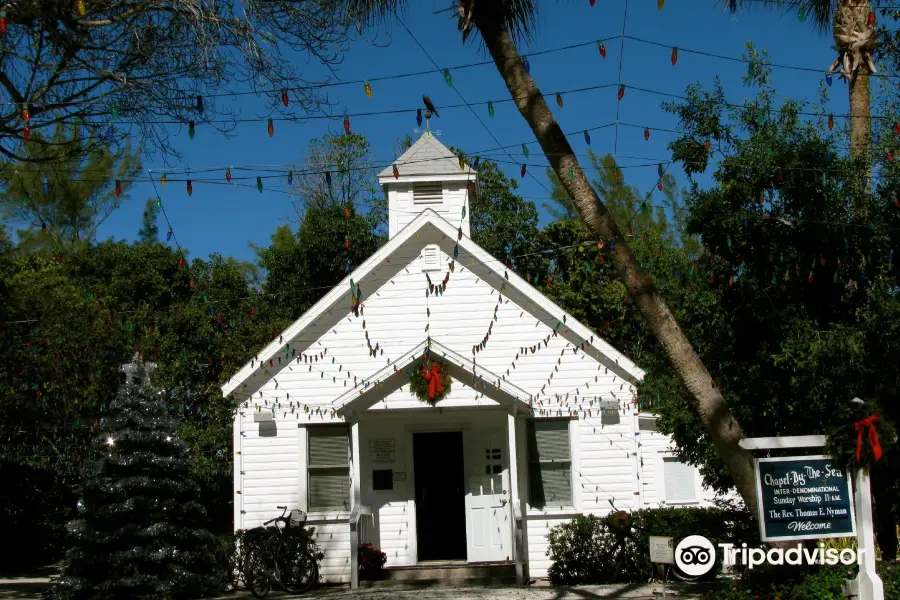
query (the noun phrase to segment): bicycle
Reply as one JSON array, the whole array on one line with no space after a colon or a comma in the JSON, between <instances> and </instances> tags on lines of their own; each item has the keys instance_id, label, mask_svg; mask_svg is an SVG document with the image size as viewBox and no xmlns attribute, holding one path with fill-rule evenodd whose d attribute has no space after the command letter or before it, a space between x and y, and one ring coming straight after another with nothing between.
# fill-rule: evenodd
<instances>
[{"instance_id":1,"label":"bicycle","mask_svg":"<svg viewBox=\"0 0 900 600\"><path fill-rule=\"evenodd\" d=\"M314 542L303 526L305 522L305 514L298 510L292 511L290 517L286 516L287 506L278 506L282 511L282 515L265 522L262 527L250 531L244 537L245 547L241 570L246 587L255 598L264 598L269 592L273 582L289 593L303 593L311 589L317 581L319 573L318 560L323 557L315 548Z\"/></svg>"}]
</instances>

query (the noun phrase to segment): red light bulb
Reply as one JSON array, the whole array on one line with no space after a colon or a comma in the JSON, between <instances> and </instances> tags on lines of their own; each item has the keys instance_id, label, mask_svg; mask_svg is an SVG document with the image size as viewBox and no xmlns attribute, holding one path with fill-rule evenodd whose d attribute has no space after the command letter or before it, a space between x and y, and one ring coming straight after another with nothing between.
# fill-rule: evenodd
<instances>
[{"instance_id":1,"label":"red light bulb","mask_svg":"<svg viewBox=\"0 0 900 600\"><path fill-rule=\"evenodd\" d=\"M601 57L605 59L607 55L607 51L604 44L603 43L599 43L598 49L601 56Z\"/></svg>"},{"instance_id":2,"label":"red light bulb","mask_svg":"<svg viewBox=\"0 0 900 600\"><path fill-rule=\"evenodd\" d=\"M192 182L190 179L188 179L186 185L187 192L190 197L192 194L193 189Z\"/></svg>"},{"instance_id":3,"label":"red light bulb","mask_svg":"<svg viewBox=\"0 0 900 600\"><path fill-rule=\"evenodd\" d=\"M286 90L282 90L281 92L281 96L282 102L285 107L288 107L289 103L289 98Z\"/></svg>"},{"instance_id":4,"label":"red light bulb","mask_svg":"<svg viewBox=\"0 0 900 600\"><path fill-rule=\"evenodd\" d=\"M350 123L349 116L345 116L344 118L343 125L346 133L349 134L351 130L350 129Z\"/></svg>"},{"instance_id":5,"label":"red light bulb","mask_svg":"<svg viewBox=\"0 0 900 600\"><path fill-rule=\"evenodd\" d=\"M25 141L29 140L31 131L30 126L26 125L23 129L22 136Z\"/></svg>"},{"instance_id":6,"label":"red light bulb","mask_svg":"<svg viewBox=\"0 0 900 600\"><path fill-rule=\"evenodd\" d=\"M648 128L645 128L644 133L644 138L647 142L649 140L650 136L650 132Z\"/></svg>"}]
</instances>

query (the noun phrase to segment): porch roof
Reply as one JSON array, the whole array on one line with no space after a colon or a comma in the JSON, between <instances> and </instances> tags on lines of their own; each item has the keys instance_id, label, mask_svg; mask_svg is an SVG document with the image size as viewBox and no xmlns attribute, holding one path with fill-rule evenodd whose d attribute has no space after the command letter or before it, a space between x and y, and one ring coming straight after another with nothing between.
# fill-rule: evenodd
<instances>
[{"instance_id":1,"label":"porch roof","mask_svg":"<svg viewBox=\"0 0 900 600\"><path fill-rule=\"evenodd\" d=\"M391 364L374 373L359 386L348 391L334 401L335 411L341 416L346 416L352 412L366 410L387 395L383 393L390 382L394 382L398 388L406 382L405 370L410 367L417 366L423 362L428 352L441 358L450 368L452 374L464 373L471 377L474 385L482 384L480 390L486 396L500 403L519 403L529 406L532 396L524 390L486 369L477 365L474 360L463 356L433 339L420 342ZM393 390L395 386L391 386L387 393Z\"/></svg>"}]
</instances>

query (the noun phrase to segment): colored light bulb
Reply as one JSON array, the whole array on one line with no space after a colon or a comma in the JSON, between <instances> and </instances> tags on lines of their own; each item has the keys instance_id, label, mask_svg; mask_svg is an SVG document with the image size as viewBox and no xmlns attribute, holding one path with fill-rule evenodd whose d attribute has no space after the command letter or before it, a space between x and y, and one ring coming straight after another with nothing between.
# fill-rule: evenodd
<instances>
[{"instance_id":1,"label":"colored light bulb","mask_svg":"<svg viewBox=\"0 0 900 600\"><path fill-rule=\"evenodd\" d=\"M267 124L267 131L269 136L272 137L274 134L274 125L273 120L269 117Z\"/></svg>"},{"instance_id":2,"label":"colored light bulb","mask_svg":"<svg viewBox=\"0 0 900 600\"><path fill-rule=\"evenodd\" d=\"M887 154L887 161L890 162L894 162L894 156L892 152L893 151L888 151Z\"/></svg>"},{"instance_id":3,"label":"colored light bulb","mask_svg":"<svg viewBox=\"0 0 900 600\"><path fill-rule=\"evenodd\" d=\"M568 176L570 180L573 180L574 178L574 169L570 167L568 170Z\"/></svg>"},{"instance_id":4,"label":"colored light bulb","mask_svg":"<svg viewBox=\"0 0 900 600\"><path fill-rule=\"evenodd\" d=\"M452 77L449 69L445 68L443 71L444 78L448 86L452 87L453 86Z\"/></svg>"},{"instance_id":5,"label":"colored light bulb","mask_svg":"<svg viewBox=\"0 0 900 600\"><path fill-rule=\"evenodd\" d=\"M526 164L523 163L521 167L520 176L520 177L524 177L525 176L527 171L527 167Z\"/></svg>"},{"instance_id":6,"label":"colored light bulb","mask_svg":"<svg viewBox=\"0 0 900 600\"><path fill-rule=\"evenodd\" d=\"M120 198L122 191L122 186L120 180L116 180L115 183L115 195Z\"/></svg>"},{"instance_id":7,"label":"colored light bulb","mask_svg":"<svg viewBox=\"0 0 900 600\"><path fill-rule=\"evenodd\" d=\"M590 6L593 7L595 6L596 0L589 0Z\"/></svg>"},{"instance_id":8,"label":"colored light bulb","mask_svg":"<svg viewBox=\"0 0 900 600\"><path fill-rule=\"evenodd\" d=\"M662 192L663 188L661 181L658 181L657 184L657 189Z\"/></svg>"},{"instance_id":9,"label":"colored light bulb","mask_svg":"<svg viewBox=\"0 0 900 600\"><path fill-rule=\"evenodd\" d=\"M372 96L372 89L370 83L366 80L364 83L364 91L367 97L371 98Z\"/></svg>"},{"instance_id":10,"label":"colored light bulb","mask_svg":"<svg viewBox=\"0 0 900 600\"><path fill-rule=\"evenodd\" d=\"M658 11L661 11L663 9L664 5L664 0L657 0L657 5Z\"/></svg>"},{"instance_id":11,"label":"colored light bulb","mask_svg":"<svg viewBox=\"0 0 900 600\"><path fill-rule=\"evenodd\" d=\"M801 2L799 3L798 12L798 20L801 22L805 21L806 15L806 9L805 5Z\"/></svg>"},{"instance_id":12,"label":"colored light bulb","mask_svg":"<svg viewBox=\"0 0 900 600\"><path fill-rule=\"evenodd\" d=\"M585 141L588 146L590 146L591 140L589 133L586 129L583 133Z\"/></svg>"},{"instance_id":13,"label":"colored light bulb","mask_svg":"<svg viewBox=\"0 0 900 600\"><path fill-rule=\"evenodd\" d=\"M620 84L618 88L618 100L622 100L625 94L625 86Z\"/></svg>"},{"instance_id":14,"label":"colored light bulb","mask_svg":"<svg viewBox=\"0 0 900 600\"><path fill-rule=\"evenodd\" d=\"M530 63L526 55L522 59L523 66L527 74L530 74Z\"/></svg>"},{"instance_id":15,"label":"colored light bulb","mask_svg":"<svg viewBox=\"0 0 900 600\"><path fill-rule=\"evenodd\" d=\"M167 179L166 173L164 172L161 177L160 180L161 186L164 187L166 187L165 186Z\"/></svg>"},{"instance_id":16,"label":"colored light bulb","mask_svg":"<svg viewBox=\"0 0 900 600\"><path fill-rule=\"evenodd\" d=\"M598 49L601 56L604 60L607 56L607 51L604 44L602 42L598 42Z\"/></svg>"},{"instance_id":17,"label":"colored light bulb","mask_svg":"<svg viewBox=\"0 0 900 600\"><path fill-rule=\"evenodd\" d=\"M344 246L345 248L349 248L351 244L349 239L347 239L345 238Z\"/></svg>"},{"instance_id":18,"label":"colored light bulb","mask_svg":"<svg viewBox=\"0 0 900 600\"><path fill-rule=\"evenodd\" d=\"M737 9L737 0L729 0L729 9L732 14L735 14Z\"/></svg>"},{"instance_id":19,"label":"colored light bulb","mask_svg":"<svg viewBox=\"0 0 900 600\"><path fill-rule=\"evenodd\" d=\"M77 0L76 4L77 10L80 16L85 16L86 12L86 0Z\"/></svg>"},{"instance_id":20,"label":"colored light bulb","mask_svg":"<svg viewBox=\"0 0 900 600\"><path fill-rule=\"evenodd\" d=\"M529 157L529 151L527 145L523 143L522 145L522 149L523 153L526 158Z\"/></svg>"},{"instance_id":21,"label":"colored light bulb","mask_svg":"<svg viewBox=\"0 0 900 600\"><path fill-rule=\"evenodd\" d=\"M117 105L113 104L112 104L110 108L110 115L112 120L118 120L118 110Z\"/></svg>"},{"instance_id":22,"label":"colored light bulb","mask_svg":"<svg viewBox=\"0 0 900 600\"><path fill-rule=\"evenodd\" d=\"M188 179L186 183L186 189L189 196L191 196L193 191L192 180Z\"/></svg>"},{"instance_id":23,"label":"colored light bulb","mask_svg":"<svg viewBox=\"0 0 900 600\"><path fill-rule=\"evenodd\" d=\"M493 103L492 101L488 101L488 104L487 104L489 116L492 118L495 116L495 112L494 108Z\"/></svg>"},{"instance_id":24,"label":"colored light bulb","mask_svg":"<svg viewBox=\"0 0 900 600\"><path fill-rule=\"evenodd\" d=\"M417 108L416 118L417 126L421 127L423 121L422 110L420 107L418 110Z\"/></svg>"},{"instance_id":25,"label":"colored light bulb","mask_svg":"<svg viewBox=\"0 0 900 600\"><path fill-rule=\"evenodd\" d=\"M30 121L30 110L27 103L26 102L23 106L21 113L24 123L29 123Z\"/></svg>"},{"instance_id":26,"label":"colored light bulb","mask_svg":"<svg viewBox=\"0 0 900 600\"><path fill-rule=\"evenodd\" d=\"M399 170L396 164L394 164L393 166L392 164L393 176L396 178L394 179L398 179L400 175Z\"/></svg>"},{"instance_id":27,"label":"colored light bulb","mask_svg":"<svg viewBox=\"0 0 900 600\"><path fill-rule=\"evenodd\" d=\"M671 63L674 67L675 66L678 60L678 49L679 48L675 47L672 49L671 58Z\"/></svg>"},{"instance_id":28,"label":"colored light bulb","mask_svg":"<svg viewBox=\"0 0 900 600\"><path fill-rule=\"evenodd\" d=\"M834 126L834 119L833 114L829 114L828 121L828 130L832 130Z\"/></svg>"},{"instance_id":29,"label":"colored light bulb","mask_svg":"<svg viewBox=\"0 0 900 600\"><path fill-rule=\"evenodd\" d=\"M230 183L232 179L232 176L231 171L229 166L227 169L226 167L226 171L225 175L226 181Z\"/></svg>"},{"instance_id":30,"label":"colored light bulb","mask_svg":"<svg viewBox=\"0 0 900 600\"><path fill-rule=\"evenodd\" d=\"M830 87L832 85L833 79L831 74L826 74L825 76L825 80L826 84Z\"/></svg>"},{"instance_id":31,"label":"colored light bulb","mask_svg":"<svg viewBox=\"0 0 900 600\"><path fill-rule=\"evenodd\" d=\"M897 134L900 135L900 122L896 122L894 127Z\"/></svg>"},{"instance_id":32,"label":"colored light bulb","mask_svg":"<svg viewBox=\"0 0 900 600\"><path fill-rule=\"evenodd\" d=\"M31 130L29 125L25 125L23 129L22 135L23 139L27 141L28 140L30 139Z\"/></svg>"},{"instance_id":33,"label":"colored light bulb","mask_svg":"<svg viewBox=\"0 0 900 600\"><path fill-rule=\"evenodd\" d=\"M199 114L203 114L204 110L204 105L203 98L200 94L196 98L196 109L198 113Z\"/></svg>"},{"instance_id":34,"label":"colored light bulb","mask_svg":"<svg viewBox=\"0 0 900 600\"><path fill-rule=\"evenodd\" d=\"M556 102L559 107L562 108L564 107L564 102L563 98L559 92L557 92L556 95Z\"/></svg>"},{"instance_id":35,"label":"colored light bulb","mask_svg":"<svg viewBox=\"0 0 900 600\"><path fill-rule=\"evenodd\" d=\"M329 190L332 186L332 180L331 173L326 171L325 176L326 183L329 188Z\"/></svg>"},{"instance_id":36,"label":"colored light bulb","mask_svg":"<svg viewBox=\"0 0 900 600\"><path fill-rule=\"evenodd\" d=\"M192 119L192 121L189 121L189 137L190 139L194 139L195 133L195 123Z\"/></svg>"},{"instance_id":37,"label":"colored light bulb","mask_svg":"<svg viewBox=\"0 0 900 600\"><path fill-rule=\"evenodd\" d=\"M256 181L258 190L261 194L263 190L263 184L262 180L260 176L257 176Z\"/></svg>"},{"instance_id":38,"label":"colored light bulb","mask_svg":"<svg viewBox=\"0 0 900 600\"><path fill-rule=\"evenodd\" d=\"M45 196L49 194L49 182L48 180L45 176L42 181L43 192Z\"/></svg>"},{"instance_id":39,"label":"colored light bulb","mask_svg":"<svg viewBox=\"0 0 900 600\"><path fill-rule=\"evenodd\" d=\"M284 106L284 107L288 107L289 103L289 97L287 91L288 90L282 89L281 92L281 99Z\"/></svg>"},{"instance_id":40,"label":"colored light bulb","mask_svg":"<svg viewBox=\"0 0 900 600\"><path fill-rule=\"evenodd\" d=\"M288 175L288 185L292 185L293 183L293 179L294 173L293 175L293 170L289 170Z\"/></svg>"},{"instance_id":41,"label":"colored light bulb","mask_svg":"<svg viewBox=\"0 0 900 600\"><path fill-rule=\"evenodd\" d=\"M343 122L343 126L344 128L346 133L349 134L350 132L350 123L349 116L345 115Z\"/></svg>"},{"instance_id":42,"label":"colored light bulb","mask_svg":"<svg viewBox=\"0 0 900 600\"><path fill-rule=\"evenodd\" d=\"M870 10L868 14L868 18L867 21L868 25L870 28L874 28L876 24L876 17L875 12Z\"/></svg>"},{"instance_id":43,"label":"colored light bulb","mask_svg":"<svg viewBox=\"0 0 900 600\"><path fill-rule=\"evenodd\" d=\"M711 142L708 138L705 142L705 149L708 153L710 151L711 147Z\"/></svg>"},{"instance_id":44,"label":"colored light bulb","mask_svg":"<svg viewBox=\"0 0 900 600\"><path fill-rule=\"evenodd\" d=\"M6 11L0 11L0 34L6 34L7 30Z\"/></svg>"},{"instance_id":45,"label":"colored light bulb","mask_svg":"<svg viewBox=\"0 0 900 600\"><path fill-rule=\"evenodd\" d=\"M645 127L644 133L644 137L645 141L648 141L650 137L650 133L649 129Z\"/></svg>"},{"instance_id":46,"label":"colored light bulb","mask_svg":"<svg viewBox=\"0 0 900 600\"><path fill-rule=\"evenodd\" d=\"M662 163L658 163L657 168L658 178L660 178L661 179L664 173L664 168Z\"/></svg>"}]
</instances>

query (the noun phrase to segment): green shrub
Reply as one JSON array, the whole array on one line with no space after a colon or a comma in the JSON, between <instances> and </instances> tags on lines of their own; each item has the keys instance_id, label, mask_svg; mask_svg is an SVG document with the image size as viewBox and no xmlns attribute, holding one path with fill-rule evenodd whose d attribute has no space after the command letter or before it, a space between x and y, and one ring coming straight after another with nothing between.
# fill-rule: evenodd
<instances>
[{"instance_id":1,"label":"green shrub","mask_svg":"<svg viewBox=\"0 0 900 600\"><path fill-rule=\"evenodd\" d=\"M843 584L845 580L855 578L857 572L856 567L838 566L793 566L791 567L769 567L748 571L746 576L724 584L719 588L706 592L702 600L841 600L845 598L843 594ZM896 564L880 563L877 569L883 582L886 600L900 600L900 565Z\"/></svg>"},{"instance_id":2,"label":"green shrub","mask_svg":"<svg viewBox=\"0 0 900 600\"><path fill-rule=\"evenodd\" d=\"M649 539L651 535L679 538L689 535L702 535L715 544L724 543L758 545L759 537L755 522L746 511L715 508L669 507L656 509L645 509L632 513L633 533L624 543L609 532L602 517L591 515L577 517L570 522L555 526L548 534L548 556L553 560L547 574L554 585L593 584L645 581L651 571L649 552Z\"/></svg>"},{"instance_id":3,"label":"green shrub","mask_svg":"<svg viewBox=\"0 0 900 600\"><path fill-rule=\"evenodd\" d=\"M554 526L548 534L548 554L553 562L548 570L548 575L553 585L571 585L597 583L626 582L641 581L638 552L632 539L627 539L623 545L608 529L603 518L592 515L575 517L571 522Z\"/></svg>"}]
</instances>

